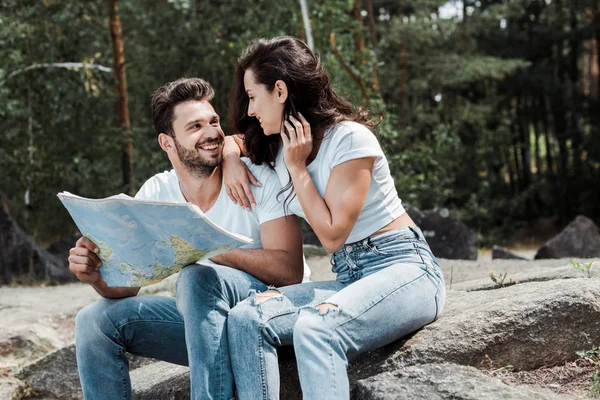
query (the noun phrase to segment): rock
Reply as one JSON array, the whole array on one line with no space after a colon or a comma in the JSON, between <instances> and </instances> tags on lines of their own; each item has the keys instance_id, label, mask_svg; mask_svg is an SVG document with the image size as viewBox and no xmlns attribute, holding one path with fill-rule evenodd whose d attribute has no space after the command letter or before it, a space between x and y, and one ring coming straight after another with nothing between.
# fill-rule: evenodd
<instances>
[{"instance_id":1,"label":"rock","mask_svg":"<svg viewBox=\"0 0 600 400\"><path fill-rule=\"evenodd\" d=\"M565 258L572 257L587 258L600 256L600 235L597 227L593 221L584 216L578 216L560 233L540 247L534 258L537 259Z\"/></svg>"},{"instance_id":2,"label":"rock","mask_svg":"<svg viewBox=\"0 0 600 400\"><path fill-rule=\"evenodd\" d=\"M499 246L494 245L492 251L492 260L499 259L509 259L526 260L526 258L521 257L511 252L507 249Z\"/></svg>"},{"instance_id":3,"label":"rock","mask_svg":"<svg viewBox=\"0 0 600 400\"><path fill-rule=\"evenodd\" d=\"M82 398L82 392L77 369L75 344L71 344L53 352L42 358L22 368L15 376L36 392L40 394L53 396L59 399L78 399ZM128 353L127 355L130 365L131 371L156 361L152 359L136 356Z\"/></svg>"},{"instance_id":4,"label":"rock","mask_svg":"<svg viewBox=\"0 0 600 400\"><path fill-rule=\"evenodd\" d=\"M160 361L149 364L132 371L131 374L132 390L135 398L139 400L186 400L190 398L189 368Z\"/></svg>"},{"instance_id":5,"label":"rock","mask_svg":"<svg viewBox=\"0 0 600 400\"><path fill-rule=\"evenodd\" d=\"M406 210L415 223L423 232L433 252L436 257L451 259L460 259L477 260L478 242L476 233L459 220L450 216L448 210L436 211L421 211L412 207L407 207Z\"/></svg>"},{"instance_id":6,"label":"rock","mask_svg":"<svg viewBox=\"0 0 600 400\"><path fill-rule=\"evenodd\" d=\"M424 380L429 367L423 364L451 363L486 369L495 369L511 365L517 370L530 370L544 366L561 365L577 358L576 351L590 348L600 342L600 279L582 279L524 283L502 289L471 292L448 291L446 309L441 318L412 335L351 360L348 370L355 394L369 386L377 394L380 389L383 396L391 377L400 381L415 381L416 385L433 386L443 392L445 374L430 374L429 381ZM41 393L49 393L61 399L76 398L79 389L75 363L74 347L70 346L52 354L20 372L17 377ZM157 372L131 371L136 392L148 399L162 398L177 399L184 395L186 370L179 367L158 365L147 370ZM301 399L301 394L293 351L289 347L280 349L281 399ZM479 394L476 382L481 377L476 375L472 378L465 377L462 395L468 400L471 392ZM145 380L137 376L155 376L158 380ZM457 369L458 373L471 373L473 369ZM511 397L475 397L471 398L491 399ZM452 383L460 378L448 378ZM386 399L390 397L365 397Z\"/></svg>"},{"instance_id":7,"label":"rock","mask_svg":"<svg viewBox=\"0 0 600 400\"><path fill-rule=\"evenodd\" d=\"M357 382L352 398L358 400L393 400L400 399L423 400L473 400L492 399L515 400L558 400L562 398L552 394L543 394L521 387L511 387L492 377L486 375L472 367L462 366L454 364L429 364L425 365L415 366L390 372L385 372Z\"/></svg>"},{"instance_id":8,"label":"rock","mask_svg":"<svg viewBox=\"0 0 600 400\"><path fill-rule=\"evenodd\" d=\"M589 348L600 342L600 284L598 279L571 279L520 284L501 289L475 292L448 292L446 308L442 317L411 336L360 356L350 362L348 372L352 383L383 373L399 371L409 366L434 363L453 363L487 369L511 365L517 370L532 370L543 366L560 365L577 358L575 351ZM293 400L300 399L300 387L295 382L297 374L294 360L285 359L280 361L282 380L282 398Z\"/></svg>"},{"instance_id":9,"label":"rock","mask_svg":"<svg viewBox=\"0 0 600 400\"><path fill-rule=\"evenodd\" d=\"M512 279L512 280L520 284L530 282L541 282L562 279L567 279L582 278L583 276L581 272L569 265L557 268L549 268L545 270L539 270L529 271L525 269L521 271L513 273L508 273L505 279L505 283ZM457 283L453 285L453 290L475 291L484 290L497 289L498 285L491 280L489 277ZM500 272L495 275L503 275L505 272ZM497 272L503 270L499 269Z\"/></svg>"},{"instance_id":10,"label":"rock","mask_svg":"<svg viewBox=\"0 0 600 400\"><path fill-rule=\"evenodd\" d=\"M34 279L46 279L58 282L63 282L75 279L66 266L64 262L48 252L42 249L35 243L33 239L22 230L8 213L7 201L0 192L0 244L0 285L10 283L13 278L27 276Z\"/></svg>"}]
</instances>

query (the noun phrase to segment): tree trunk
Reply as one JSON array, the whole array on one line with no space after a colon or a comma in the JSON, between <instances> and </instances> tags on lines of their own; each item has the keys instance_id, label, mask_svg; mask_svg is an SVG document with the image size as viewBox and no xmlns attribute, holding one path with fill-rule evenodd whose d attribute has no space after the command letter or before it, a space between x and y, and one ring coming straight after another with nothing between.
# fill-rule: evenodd
<instances>
[{"instance_id":1,"label":"tree trunk","mask_svg":"<svg viewBox=\"0 0 600 400\"><path fill-rule=\"evenodd\" d=\"M362 0L355 0L354 4L353 15L353 19L358 23L358 28L354 35L355 39L355 49L358 53L362 53L365 49L365 42L363 34L363 19L361 14L362 8ZM362 64L366 63L364 59L361 55L360 62Z\"/></svg>"},{"instance_id":2,"label":"tree trunk","mask_svg":"<svg viewBox=\"0 0 600 400\"><path fill-rule=\"evenodd\" d=\"M380 90L380 86L377 68L377 58L376 56L377 38L375 23L375 20L373 8L373 0L366 0L366 4L368 15L368 22L372 52L372 63L371 72L372 84L372 88L377 94Z\"/></svg>"},{"instance_id":3,"label":"tree trunk","mask_svg":"<svg viewBox=\"0 0 600 400\"><path fill-rule=\"evenodd\" d=\"M118 117L117 126L123 130L125 138L122 153L122 171L123 183L129 193L133 195L135 191L133 177L133 159L132 155L133 147L129 114L128 107L127 88L124 51L121 25L119 15L118 0L108 0L109 12L110 31L113 48L113 53L114 71L117 82L117 92L118 96L117 113Z\"/></svg>"},{"instance_id":4,"label":"tree trunk","mask_svg":"<svg viewBox=\"0 0 600 400\"><path fill-rule=\"evenodd\" d=\"M516 110L517 121L521 151L522 179L522 188L527 189L531 182L531 161L529 133L527 130L528 122L524 112L525 104L524 106L525 101L521 98L517 96L516 105Z\"/></svg>"}]
</instances>

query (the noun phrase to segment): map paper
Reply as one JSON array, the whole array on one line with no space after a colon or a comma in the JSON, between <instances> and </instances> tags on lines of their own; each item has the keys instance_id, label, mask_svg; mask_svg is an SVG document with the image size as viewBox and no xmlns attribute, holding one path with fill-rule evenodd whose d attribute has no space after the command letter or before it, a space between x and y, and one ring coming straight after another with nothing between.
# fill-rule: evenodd
<instances>
[{"instance_id":1,"label":"map paper","mask_svg":"<svg viewBox=\"0 0 600 400\"><path fill-rule=\"evenodd\" d=\"M179 271L186 266L251 243L252 239L222 229L208 219L198 207L190 203L171 203L141 200L122 194L102 199L90 199L74 195L68 192L62 192L57 195L70 214L82 234L94 242L99 250L98 255L102 262L100 272L109 287L146 286L157 282Z\"/></svg>"}]
</instances>

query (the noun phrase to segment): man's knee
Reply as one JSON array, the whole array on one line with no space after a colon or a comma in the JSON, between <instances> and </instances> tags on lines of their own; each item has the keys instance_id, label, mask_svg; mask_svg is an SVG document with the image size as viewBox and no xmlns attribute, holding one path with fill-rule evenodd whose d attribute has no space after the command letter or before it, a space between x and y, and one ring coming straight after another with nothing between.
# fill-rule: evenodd
<instances>
[{"instance_id":1,"label":"man's knee","mask_svg":"<svg viewBox=\"0 0 600 400\"><path fill-rule=\"evenodd\" d=\"M76 340L79 342L92 339L96 333L101 333L107 330L106 327L114 327L111 319L109 315L114 308L114 305L117 300L103 298L85 307L78 312L75 319L75 332Z\"/></svg>"}]
</instances>

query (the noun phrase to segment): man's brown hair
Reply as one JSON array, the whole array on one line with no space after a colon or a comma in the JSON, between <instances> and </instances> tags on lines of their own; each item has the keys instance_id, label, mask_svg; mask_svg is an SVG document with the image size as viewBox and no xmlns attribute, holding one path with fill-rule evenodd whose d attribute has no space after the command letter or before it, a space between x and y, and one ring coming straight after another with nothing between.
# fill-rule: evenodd
<instances>
[{"instance_id":1,"label":"man's brown hair","mask_svg":"<svg viewBox=\"0 0 600 400\"><path fill-rule=\"evenodd\" d=\"M214 90L210 84L201 78L182 78L175 81L167 83L156 90L152 96L151 107L153 125L157 135L161 133L166 133L174 138L173 121L173 111L176 105L189 101L211 101L214 96Z\"/></svg>"}]
</instances>

